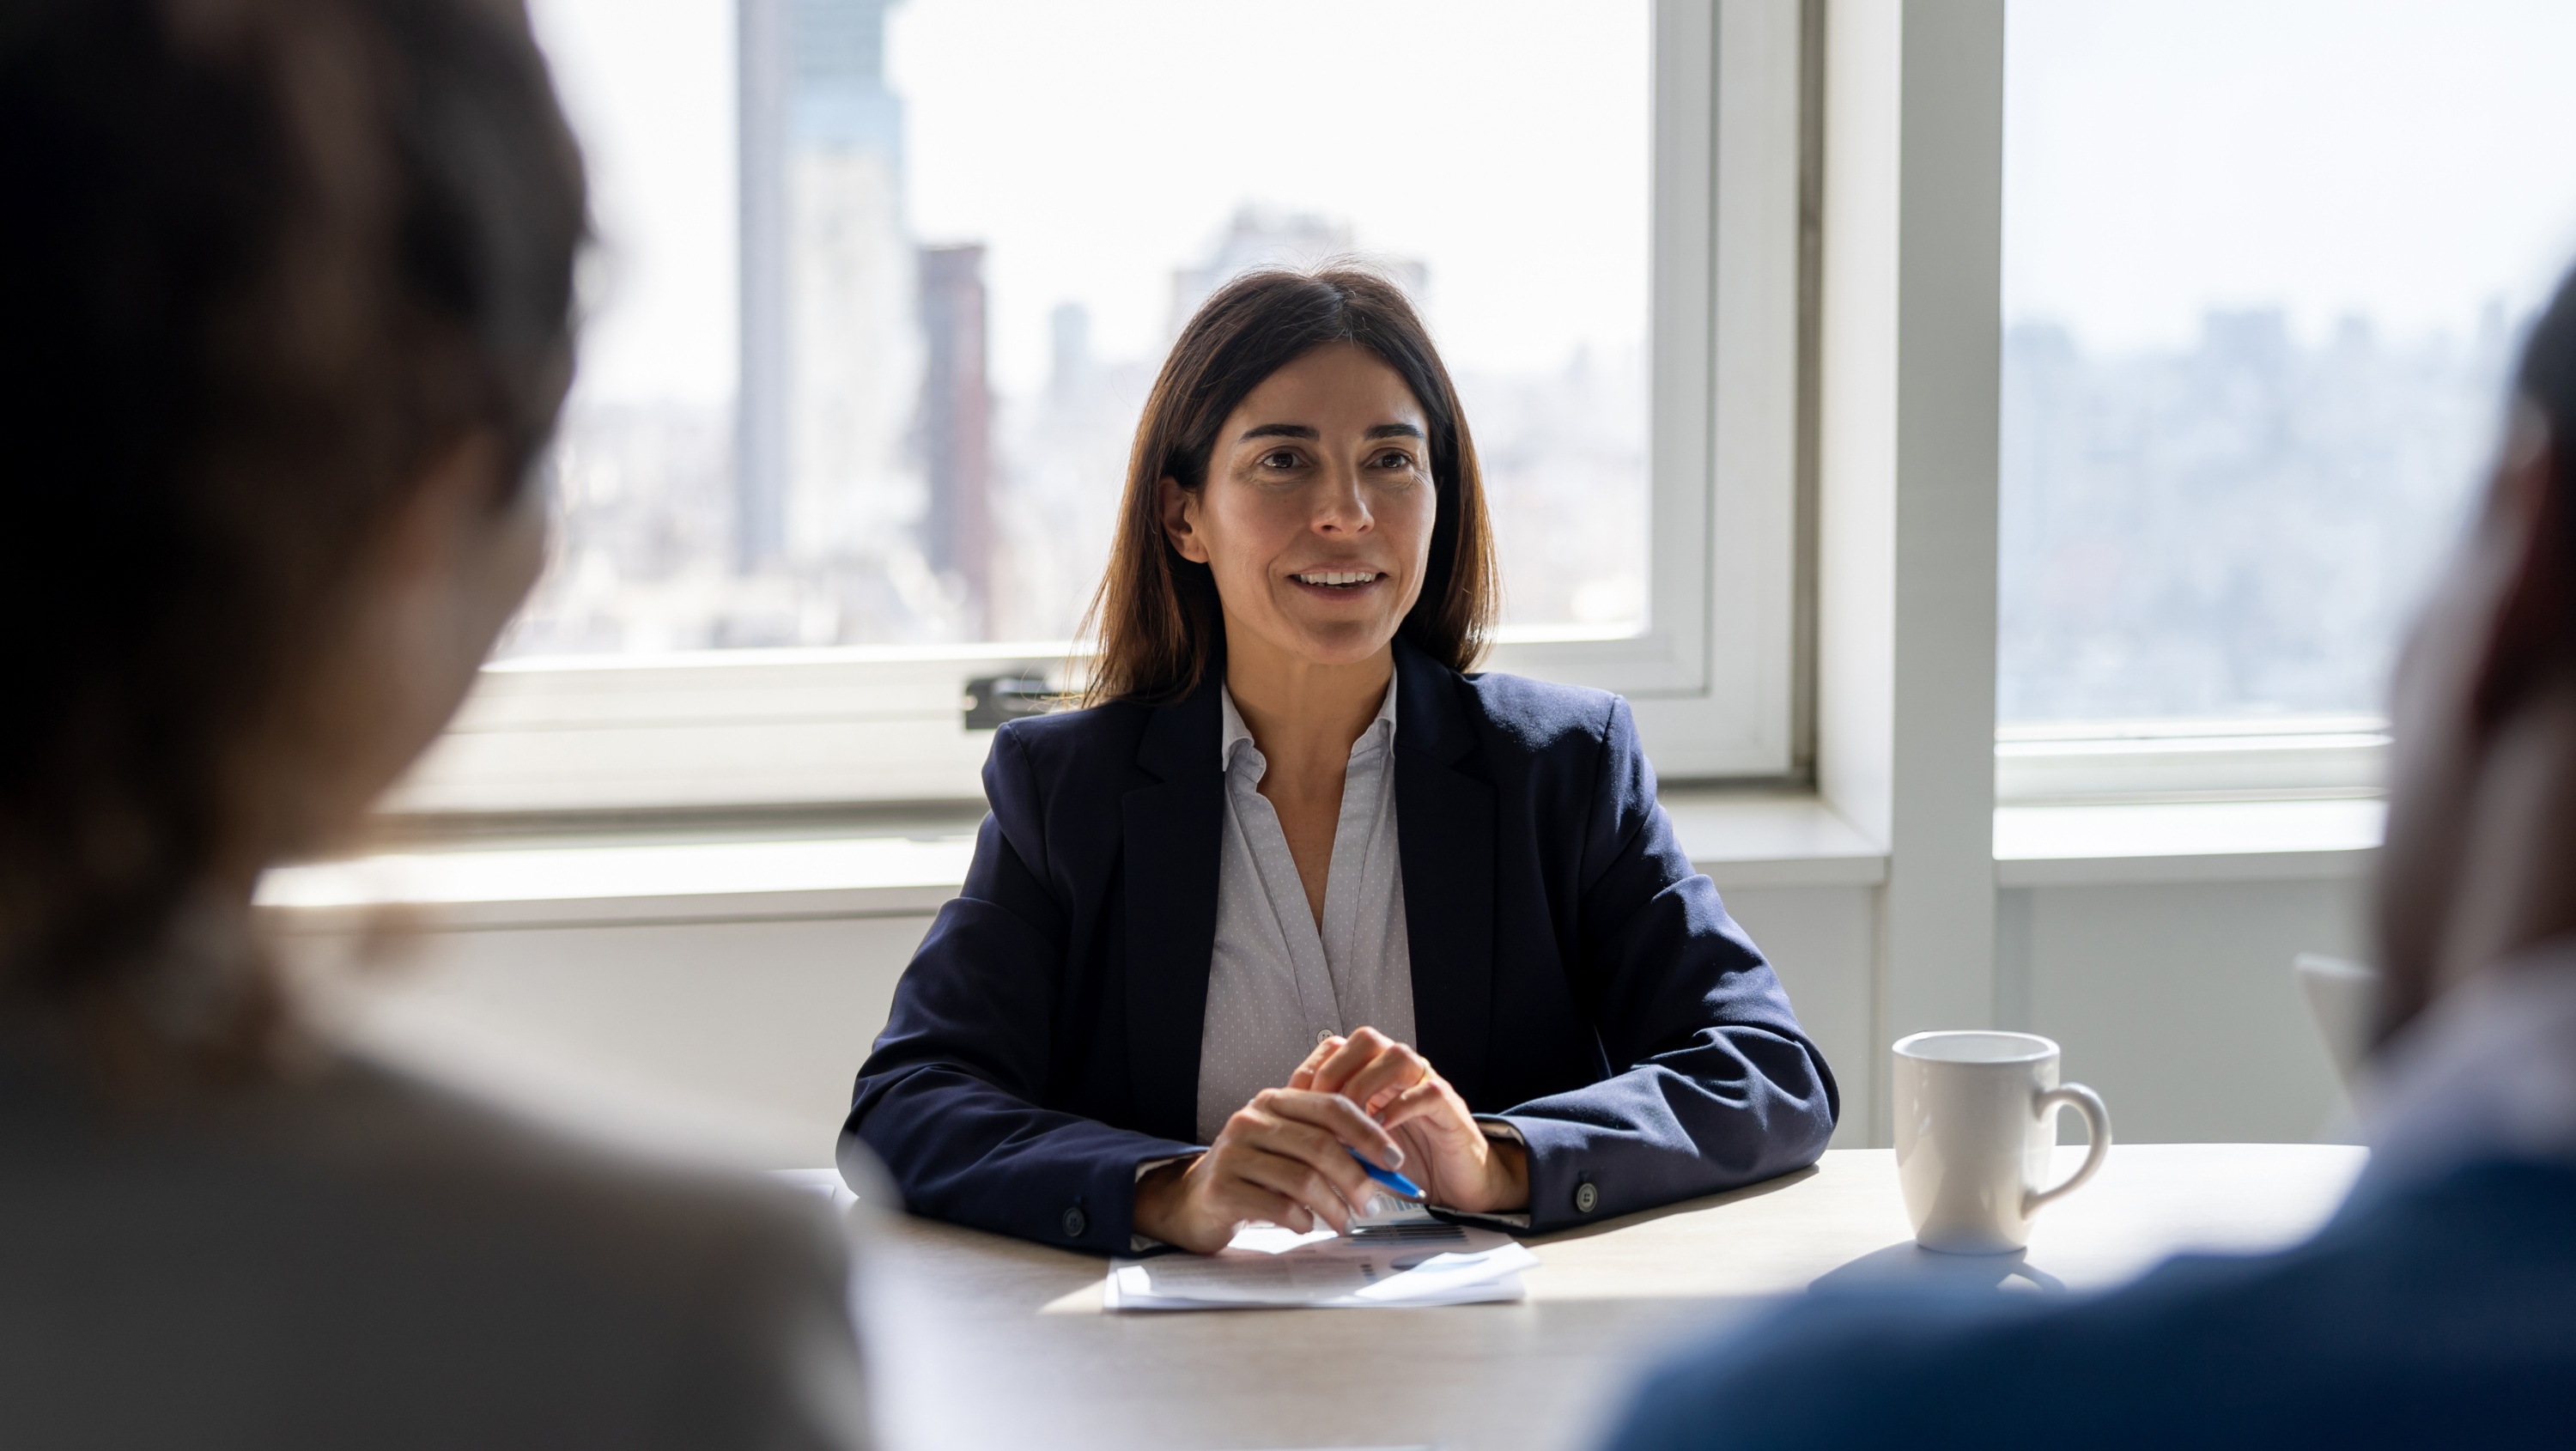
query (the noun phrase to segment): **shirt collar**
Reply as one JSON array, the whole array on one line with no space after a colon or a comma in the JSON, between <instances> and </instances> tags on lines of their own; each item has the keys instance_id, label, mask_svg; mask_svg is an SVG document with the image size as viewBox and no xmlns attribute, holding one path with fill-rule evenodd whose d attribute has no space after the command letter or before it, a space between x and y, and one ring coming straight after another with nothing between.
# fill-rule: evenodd
<instances>
[{"instance_id":1,"label":"shirt collar","mask_svg":"<svg viewBox=\"0 0 2576 1451\"><path fill-rule=\"evenodd\" d=\"M2452 990L2392 1044L2363 1090L2361 1107L2373 1153L2368 1179L2384 1187L2424 1182L2482 1159L2576 1161L2576 939L2542 945Z\"/></svg>"},{"instance_id":2,"label":"shirt collar","mask_svg":"<svg viewBox=\"0 0 2576 1451\"><path fill-rule=\"evenodd\" d=\"M1220 680L1222 727L1220 751L1220 771L1230 770L1239 747L1259 752L1228 687ZM1353 748L1354 756L1373 741L1381 750L1391 743L1397 726L1397 681L1391 674L1380 708Z\"/></svg>"}]
</instances>

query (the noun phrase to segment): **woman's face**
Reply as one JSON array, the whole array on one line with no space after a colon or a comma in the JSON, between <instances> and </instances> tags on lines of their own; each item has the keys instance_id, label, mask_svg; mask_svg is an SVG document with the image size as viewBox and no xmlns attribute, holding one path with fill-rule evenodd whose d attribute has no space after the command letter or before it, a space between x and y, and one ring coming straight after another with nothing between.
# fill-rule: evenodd
<instances>
[{"instance_id":1,"label":"woman's face","mask_svg":"<svg viewBox=\"0 0 2576 1451\"><path fill-rule=\"evenodd\" d=\"M1211 567L1226 617L1229 650L1239 655L1265 647L1320 666L1357 663L1384 651L1421 591L1437 507L1424 410L1397 371L1355 344L1331 344L1306 353L1258 384L1224 422L1212 450L1206 486L1194 495L1167 478L1162 485L1164 527L1178 553Z\"/></svg>"}]
</instances>

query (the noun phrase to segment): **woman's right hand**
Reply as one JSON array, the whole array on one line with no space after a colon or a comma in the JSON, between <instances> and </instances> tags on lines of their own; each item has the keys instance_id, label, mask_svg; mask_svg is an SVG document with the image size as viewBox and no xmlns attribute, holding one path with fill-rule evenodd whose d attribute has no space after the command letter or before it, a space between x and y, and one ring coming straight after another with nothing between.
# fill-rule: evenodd
<instances>
[{"instance_id":1,"label":"woman's right hand","mask_svg":"<svg viewBox=\"0 0 2576 1451\"><path fill-rule=\"evenodd\" d=\"M1347 1234L1355 1209L1379 1192L1351 1151L1390 1171L1401 1169L1404 1153L1387 1132L1341 1094L1274 1088L1263 1090L1229 1120L1208 1151L1185 1165L1176 1163L1149 1172L1136 1185L1132 1223L1137 1232L1196 1253L1212 1253L1225 1247L1242 1223L1265 1220L1304 1233L1323 1223Z\"/></svg>"}]
</instances>

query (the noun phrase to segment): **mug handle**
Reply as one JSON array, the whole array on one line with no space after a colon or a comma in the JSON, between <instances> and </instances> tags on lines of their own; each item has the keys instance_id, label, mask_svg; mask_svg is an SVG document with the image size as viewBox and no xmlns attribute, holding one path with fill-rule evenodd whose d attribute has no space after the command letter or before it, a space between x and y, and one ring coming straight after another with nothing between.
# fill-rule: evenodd
<instances>
[{"instance_id":1,"label":"mug handle","mask_svg":"<svg viewBox=\"0 0 2576 1451\"><path fill-rule=\"evenodd\" d=\"M2025 1191L2023 1210L2025 1219L2045 1204L2069 1194L2092 1177L2104 1162L2112 1141L2112 1128L2105 1104L2093 1090L2083 1084L2065 1084L2038 1095L2034 1101L2034 1112L2052 1121L2060 1108L2074 1106L2087 1121L2090 1140L2085 1160L2065 1182L2043 1191Z\"/></svg>"}]
</instances>

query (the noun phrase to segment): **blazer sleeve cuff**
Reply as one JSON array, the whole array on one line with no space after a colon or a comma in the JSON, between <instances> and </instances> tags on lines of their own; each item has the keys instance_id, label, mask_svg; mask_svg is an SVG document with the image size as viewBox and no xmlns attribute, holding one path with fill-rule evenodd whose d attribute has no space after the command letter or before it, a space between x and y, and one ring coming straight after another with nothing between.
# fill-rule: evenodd
<instances>
[{"instance_id":1,"label":"blazer sleeve cuff","mask_svg":"<svg viewBox=\"0 0 2576 1451\"><path fill-rule=\"evenodd\" d=\"M1030 1229L1013 1231L1041 1243L1103 1255L1127 1254L1133 1237L1134 1188L1138 1165L1197 1153L1196 1146L1144 1136L1122 1134L1133 1146L1097 1154L1055 1192L1062 1197L1051 1203L1029 1204L1020 1212L1032 1214Z\"/></svg>"},{"instance_id":2,"label":"blazer sleeve cuff","mask_svg":"<svg viewBox=\"0 0 2576 1451\"><path fill-rule=\"evenodd\" d=\"M1610 1187L1595 1182L1594 1169L1581 1147L1596 1131L1584 1125L1540 1117L1517 1115L1478 1115L1478 1121L1490 1137L1518 1141L1526 1150L1530 1205L1514 1227L1538 1234L1610 1218L1613 1203Z\"/></svg>"}]
</instances>

